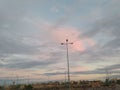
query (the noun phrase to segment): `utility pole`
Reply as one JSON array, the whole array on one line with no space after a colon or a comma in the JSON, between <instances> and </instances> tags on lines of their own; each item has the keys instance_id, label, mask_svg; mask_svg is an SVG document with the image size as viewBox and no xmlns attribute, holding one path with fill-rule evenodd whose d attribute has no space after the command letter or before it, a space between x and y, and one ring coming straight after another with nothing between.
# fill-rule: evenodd
<instances>
[{"instance_id":1,"label":"utility pole","mask_svg":"<svg viewBox=\"0 0 120 90\"><path fill-rule=\"evenodd\" d=\"M68 86L69 90L71 90L70 83L70 75L69 62L69 54L67 53L69 53L68 49L68 45L71 44L73 44L73 42L69 42L67 38L65 43L61 43L61 45L65 45L66 46L67 54L67 67L68 79Z\"/></svg>"}]
</instances>

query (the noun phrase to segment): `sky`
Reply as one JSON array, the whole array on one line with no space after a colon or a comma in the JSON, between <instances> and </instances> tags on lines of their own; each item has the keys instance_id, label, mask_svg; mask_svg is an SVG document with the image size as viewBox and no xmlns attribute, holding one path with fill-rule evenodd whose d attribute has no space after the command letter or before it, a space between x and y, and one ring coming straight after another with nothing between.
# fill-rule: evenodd
<instances>
[{"instance_id":1,"label":"sky","mask_svg":"<svg viewBox=\"0 0 120 90\"><path fill-rule=\"evenodd\" d=\"M67 38L69 42L73 42L73 45L68 45L69 51L70 70L70 74L71 80L101 80L105 78L107 74L110 78L120 78L120 0L0 0L0 79L2 84L5 79L7 81L20 80L20 82L27 82L28 79L30 82L37 81L41 82L46 81L62 80L64 81L66 77L67 67L66 50L66 46L60 44L65 42Z\"/></svg>"}]
</instances>

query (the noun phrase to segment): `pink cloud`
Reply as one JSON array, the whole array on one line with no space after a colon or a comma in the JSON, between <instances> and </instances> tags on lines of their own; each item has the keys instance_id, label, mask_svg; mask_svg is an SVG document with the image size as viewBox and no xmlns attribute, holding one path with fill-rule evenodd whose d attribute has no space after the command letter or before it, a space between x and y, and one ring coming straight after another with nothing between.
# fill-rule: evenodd
<instances>
[{"instance_id":1,"label":"pink cloud","mask_svg":"<svg viewBox=\"0 0 120 90\"><path fill-rule=\"evenodd\" d=\"M57 42L65 42L66 39L69 39L69 41L75 43L72 45L70 45L72 51L85 51L87 48L89 44L89 48L90 47L95 45L95 43L92 39L88 38L85 38L81 40L79 36L81 35L81 32L74 28L59 28L56 30L52 30L52 35L55 39Z\"/></svg>"},{"instance_id":2,"label":"pink cloud","mask_svg":"<svg viewBox=\"0 0 120 90\"><path fill-rule=\"evenodd\" d=\"M32 23L36 28L40 30L41 33L42 31L42 34L41 35L39 34L34 37L40 38L40 36L43 36L42 38L45 40L43 40L44 42L47 41L45 42L50 41L60 43L65 42L66 39L69 39L69 41L75 43L72 45L70 45L71 49L71 51L76 52L74 51L79 51L81 52L86 50L86 49L95 45L95 41L90 38L87 38L87 37L83 39L83 37L81 40L80 36L81 34L80 30L75 29L77 28L69 27L61 27L59 24L59 22L56 24L55 25L51 24L48 22L42 21L44 22L38 22L30 19Z\"/></svg>"},{"instance_id":3,"label":"pink cloud","mask_svg":"<svg viewBox=\"0 0 120 90\"><path fill-rule=\"evenodd\" d=\"M70 69L71 73L72 71L75 72L84 71L88 71L89 69L90 68L79 66L72 66Z\"/></svg>"}]
</instances>

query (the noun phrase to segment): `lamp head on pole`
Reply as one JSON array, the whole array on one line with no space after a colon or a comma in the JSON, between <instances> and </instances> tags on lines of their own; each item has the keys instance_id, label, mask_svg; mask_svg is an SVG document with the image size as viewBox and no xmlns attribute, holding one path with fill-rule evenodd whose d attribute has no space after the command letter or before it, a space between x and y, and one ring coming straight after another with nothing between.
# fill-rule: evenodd
<instances>
[{"instance_id":1,"label":"lamp head on pole","mask_svg":"<svg viewBox=\"0 0 120 90\"><path fill-rule=\"evenodd\" d=\"M66 39L66 42L68 42L68 39Z\"/></svg>"}]
</instances>

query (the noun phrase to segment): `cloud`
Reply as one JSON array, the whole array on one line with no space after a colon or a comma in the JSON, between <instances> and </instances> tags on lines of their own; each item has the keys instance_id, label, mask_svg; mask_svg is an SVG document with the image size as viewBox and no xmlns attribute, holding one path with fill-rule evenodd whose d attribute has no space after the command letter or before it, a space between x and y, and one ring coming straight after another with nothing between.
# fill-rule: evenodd
<instances>
[{"instance_id":1,"label":"cloud","mask_svg":"<svg viewBox=\"0 0 120 90\"><path fill-rule=\"evenodd\" d=\"M79 37L80 34L81 36L80 30L77 29L73 27L69 27L69 26L67 27L61 26L64 22L65 24L64 17L63 19L59 19L58 21L54 23L46 22L39 22L34 19L28 18L27 19L29 22L30 23L36 27L36 28L41 30L42 28L42 33L47 34L45 35L49 36L49 40L51 40L51 42L49 43L47 44L50 44L52 42L53 43L55 44L56 43L54 42L59 43L63 42L67 39L71 40L71 42L75 43L69 47L72 47L72 51L84 51L88 48L93 47L95 45L95 41L92 39L87 37L81 40ZM45 38L42 38L47 40L45 36L43 37ZM38 37L41 35L37 34L39 35Z\"/></svg>"},{"instance_id":2,"label":"cloud","mask_svg":"<svg viewBox=\"0 0 120 90\"><path fill-rule=\"evenodd\" d=\"M116 74L116 76L119 72L120 73L120 64L114 64L116 65L112 65L101 68L99 68L92 70L78 71L74 71L70 72L72 76L73 75L86 75L95 74L106 75L107 74L106 71L107 70L109 74ZM66 73L64 72L54 72L50 73L44 73L44 75L63 75ZM117 70L118 68L119 70Z\"/></svg>"},{"instance_id":3,"label":"cloud","mask_svg":"<svg viewBox=\"0 0 120 90\"><path fill-rule=\"evenodd\" d=\"M34 68L39 66L40 67L45 67L50 65L56 63L55 61L39 61L33 60L35 61L27 60L29 61L23 60L19 61L14 61L10 63L8 63L4 65L5 64L0 64L1 67L3 67L11 69L13 68L14 70L14 68L17 69L27 69Z\"/></svg>"},{"instance_id":4,"label":"cloud","mask_svg":"<svg viewBox=\"0 0 120 90\"><path fill-rule=\"evenodd\" d=\"M75 74L106 74L106 70L110 73L119 73L120 71L120 70L116 70L116 69L120 69L120 64L114 64L116 65L112 65L101 68L97 68L97 69L90 71L85 71L72 73Z\"/></svg>"},{"instance_id":5,"label":"cloud","mask_svg":"<svg viewBox=\"0 0 120 90\"><path fill-rule=\"evenodd\" d=\"M91 29L90 29L81 35L79 37L83 39L87 37L92 38L96 43L96 45L87 51L82 54L83 56L87 55L86 56L85 60L90 62L98 62L99 60L106 61L112 61L114 58L117 62L119 60L119 56L120 52L119 48L120 44L119 42L120 40L120 29L119 31L120 25L119 26L120 20L120 15L119 11L120 11L118 8L119 8L119 2L118 0L114 1L111 0L111 1L106 4L105 4L101 7L100 7L102 11L100 12L102 13L101 16L103 18L94 21L92 25ZM117 4L114 3L118 2L117 3ZM88 58L89 60L86 59Z\"/></svg>"},{"instance_id":6,"label":"cloud","mask_svg":"<svg viewBox=\"0 0 120 90\"><path fill-rule=\"evenodd\" d=\"M119 69L119 65L95 69L97 66L101 66L112 65L119 62L120 47L119 38L120 32L119 27L120 20L119 5L118 0L112 1L112 0L108 2L100 1L96 4L97 1L90 1L90 3L85 1L79 2L81 3L75 2L71 4L67 3L61 3L61 1L57 2L51 1L49 4L49 1L37 1L33 2L32 0L28 1L19 1L11 0L13 1L5 0L0 2L0 61L0 68L4 68L11 69L7 71L13 70L13 69L17 68L17 70L23 69L28 70L35 69L38 73L52 76L52 74L57 75L59 74L62 75L66 65L66 51L65 47L61 46L60 43L65 41L65 39L69 39L69 41L74 43L73 45L69 45L70 53L69 52L71 64L70 65L72 68L73 66L71 74L80 74L84 75L97 74L105 74L104 69L110 69L114 72L120 72L115 69ZM89 64L93 67L89 69L87 68ZM34 76L33 71L28 73ZM77 29L81 27L86 29L85 31L82 29ZM80 16L85 16L82 20ZM43 72L39 72L38 70L43 70ZM93 68L94 67L94 70L90 70ZM91 20L93 20L91 25ZM88 31L85 33L82 32ZM57 68L62 67L64 68Z\"/></svg>"},{"instance_id":7,"label":"cloud","mask_svg":"<svg viewBox=\"0 0 120 90\"><path fill-rule=\"evenodd\" d=\"M84 37L84 35L90 37L88 36L92 37L99 33L101 33L111 35L115 35L119 36L119 23L120 15L119 11L120 11L118 8L120 7L119 4L120 3L119 0L112 1L112 0L111 1L107 2L109 1L101 1L99 2L104 2L98 6L100 7L96 7L101 9L97 11L101 11L101 13L99 14L101 17L101 19L96 20L93 22L91 30L83 34ZM94 10L95 11L94 7L91 12L91 14ZM107 3L104 3L105 2Z\"/></svg>"},{"instance_id":8,"label":"cloud","mask_svg":"<svg viewBox=\"0 0 120 90\"><path fill-rule=\"evenodd\" d=\"M82 41L79 37L80 33L81 35L80 31L76 30L78 29L72 28L58 28L57 30L53 30L52 32L52 36L55 37L56 41L61 42L63 42L67 39L69 39L70 42L73 42L73 45L69 46L72 47L73 52L74 51L85 51L87 47L85 46L89 45L89 47L91 47L95 45L95 43L92 39L88 38L86 38L83 40Z\"/></svg>"},{"instance_id":9,"label":"cloud","mask_svg":"<svg viewBox=\"0 0 120 90\"><path fill-rule=\"evenodd\" d=\"M58 13L59 12L59 8L57 6L53 6L51 9L52 12Z\"/></svg>"},{"instance_id":10,"label":"cloud","mask_svg":"<svg viewBox=\"0 0 120 90\"><path fill-rule=\"evenodd\" d=\"M83 34L83 36L89 37L93 37L99 33L103 33L103 35L106 34L111 36L114 37L114 36L119 37L120 32L119 31L119 22L120 24L119 19L120 19L119 15L115 15L111 18L112 17L106 17L104 20L104 18L98 21L97 20L91 31L89 31Z\"/></svg>"},{"instance_id":11,"label":"cloud","mask_svg":"<svg viewBox=\"0 0 120 90\"><path fill-rule=\"evenodd\" d=\"M16 68L20 69L18 68L23 69L28 69L33 68L37 66L42 66L43 67L47 65L47 67L50 63L54 63L52 62L47 62L49 61L45 62L34 61L30 61L26 62L24 61L22 62L16 63L8 65L6 66L9 68Z\"/></svg>"},{"instance_id":12,"label":"cloud","mask_svg":"<svg viewBox=\"0 0 120 90\"><path fill-rule=\"evenodd\" d=\"M116 69L120 69L120 64L116 64L114 65L106 66L106 67L98 69L96 70L109 70L107 71L111 70L109 71Z\"/></svg>"},{"instance_id":13,"label":"cloud","mask_svg":"<svg viewBox=\"0 0 120 90\"><path fill-rule=\"evenodd\" d=\"M30 53L34 51L35 49L32 49L34 46L27 45L20 40L18 39L14 39L15 37L14 38L8 37L1 37L0 40L1 41L0 44L1 51L0 52L2 54L17 54ZM36 50L37 50L38 49L36 49Z\"/></svg>"}]
</instances>

